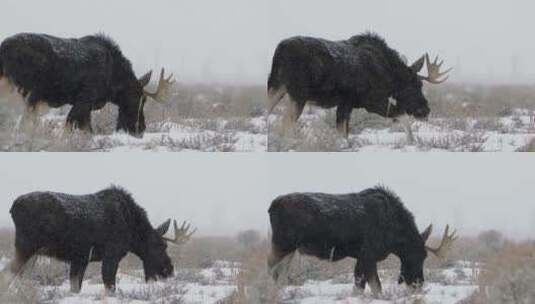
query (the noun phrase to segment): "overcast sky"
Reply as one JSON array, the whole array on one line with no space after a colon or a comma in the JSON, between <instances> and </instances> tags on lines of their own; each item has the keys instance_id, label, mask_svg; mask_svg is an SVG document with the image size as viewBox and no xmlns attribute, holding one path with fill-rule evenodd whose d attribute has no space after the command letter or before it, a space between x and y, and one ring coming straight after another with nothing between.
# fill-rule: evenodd
<instances>
[{"instance_id":1,"label":"overcast sky","mask_svg":"<svg viewBox=\"0 0 535 304\"><path fill-rule=\"evenodd\" d=\"M173 70L181 81L234 81L264 83L269 70L273 51L280 40L293 35L308 35L332 39L344 39L366 30L372 30L384 36L389 43L412 61L425 52L442 55L448 65L456 67L451 79L455 81L535 82L535 42L533 38L535 2L527 0L503 1L473 0L469 1L457 0L444 1L426 0L369 0L365 1L347 0L316 1L302 0L228 0L224 1L208 0L183 1L161 0L114 0L75 1L69 0L3 0L2 5L2 26L0 30L0 39L22 31L41 32L68 37L76 37L97 32L104 32L116 39L125 53L133 62L138 74L163 65Z\"/></svg>"},{"instance_id":2,"label":"overcast sky","mask_svg":"<svg viewBox=\"0 0 535 304\"><path fill-rule=\"evenodd\" d=\"M418 225L422 230L428 223L434 223L438 234L448 222L462 233L471 235L487 229L496 229L516 238L535 238L535 207L533 189L535 182L535 158L526 154L431 154L419 153L397 154L387 153L359 154L277 153L233 154L212 153L202 154L179 153L171 154L73 154L1 154L0 197L0 227L14 227L8 211L16 196L32 191L47 190L78 194L92 193L113 184L121 185L130 191L139 204L146 208L151 220L155 226L169 217L190 221L199 228L199 233L205 235L227 235L251 228L267 231L269 224L267 210L271 201L278 195L299 191L338 193L356 192L380 183L392 188L415 215Z\"/></svg>"}]
</instances>

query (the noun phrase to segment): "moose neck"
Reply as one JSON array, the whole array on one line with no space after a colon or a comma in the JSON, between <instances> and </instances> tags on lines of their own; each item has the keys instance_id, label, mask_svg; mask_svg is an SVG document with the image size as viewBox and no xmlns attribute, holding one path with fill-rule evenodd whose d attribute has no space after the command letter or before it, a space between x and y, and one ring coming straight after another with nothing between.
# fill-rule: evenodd
<instances>
[{"instance_id":1,"label":"moose neck","mask_svg":"<svg viewBox=\"0 0 535 304\"><path fill-rule=\"evenodd\" d=\"M424 244L420 234L416 227L412 221L403 221L397 225L398 227L398 231L395 235L390 241L394 244L393 248L392 253L399 257L403 261L414 252L415 248L421 247L423 248Z\"/></svg>"},{"instance_id":2,"label":"moose neck","mask_svg":"<svg viewBox=\"0 0 535 304\"><path fill-rule=\"evenodd\" d=\"M144 262L145 262L148 256L148 251L149 245L148 243L149 235L138 229L134 235L132 237L130 248L131 248L131 252L137 256Z\"/></svg>"},{"instance_id":3,"label":"moose neck","mask_svg":"<svg viewBox=\"0 0 535 304\"><path fill-rule=\"evenodd\" d=\"M151 232L153 232L153 228L148 219L145 211L143 208L136 204L132 197L127 193L123 194L124 204L128 206L128 216L126 219L130 231L132 232L130 236L130 251L143 260L147 254L148 243L147 245Z\"/></svg>"},{"instance_id":4,"label":"moose neck","mask_svg":"<svg viewBox=\"0 0 535 304\"><path fill-rule=\"evenodd\" d=\"M425 246L419 234L416 235L412 234L405 234L397 244L393 250L393 254L397 256L401 261L401 262L405 261L415 253L419 253L419 247L423 251L425 251Z\"/></svg>"},{"instance_id":5,"label":"moose neck","mask_svg":"<svg viewBox=\"0 0 535 304\"><path fill-rule=\"evenodd\" d=\"M124 100L124 101L118 104L119 110L119 116L120 118L129 119L133 119L135 120L143 116L143 104L139 101L135 102L130 100Z\"/></svg>"}]
</instances>

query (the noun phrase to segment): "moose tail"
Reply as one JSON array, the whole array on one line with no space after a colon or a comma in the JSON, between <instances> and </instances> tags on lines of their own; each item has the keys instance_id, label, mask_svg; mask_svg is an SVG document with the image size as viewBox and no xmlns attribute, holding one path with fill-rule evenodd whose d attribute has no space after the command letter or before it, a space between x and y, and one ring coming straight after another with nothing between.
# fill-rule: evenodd
<instances>
[{"instance_id":1,"label":"moose tail","mask_svg":"<svg viewBox=\"0 0 535 304\"><path fill-rule=\"evenodd\" d=\"M281 50L282 48L280 44L276 49L274 54L272 63L272 67L268 80L268 92L271 92L279 89L281 85L280 81L280 77L282 66L283 68L282 61L282 52Z\"/></svg>"},{"instance_id":2,"label":"moose tail","mask_svg":"<svg viewBox=\"0 0 535 304\"><path fill-rule=\"evenodd\" d=\"M282 83L281 78L282 70L284 66L282 58L281 46L279 45L276 50L273 59L271 72L269 76L267 85L269 100L267 111L267 117L272 112L275 107L282 99L287 92L284 84Z\"/></svg>"}]
</instances>

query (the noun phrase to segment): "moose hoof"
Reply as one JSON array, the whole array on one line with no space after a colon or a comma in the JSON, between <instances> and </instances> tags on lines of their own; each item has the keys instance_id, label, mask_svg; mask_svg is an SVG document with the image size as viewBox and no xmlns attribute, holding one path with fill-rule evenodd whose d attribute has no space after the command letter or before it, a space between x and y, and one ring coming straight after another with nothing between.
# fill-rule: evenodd
<instances>
[{"instance_id":1,"label":"moose hoof","mask_svg":"<svg viewBox=\"0 0 535 304\"><path fill-rule=\"evenodd\" d=\"M353 287L352 294L354 296L360 296L364 294L365 289L362 288L354 285Z\"/></svg>"}]
</instances>

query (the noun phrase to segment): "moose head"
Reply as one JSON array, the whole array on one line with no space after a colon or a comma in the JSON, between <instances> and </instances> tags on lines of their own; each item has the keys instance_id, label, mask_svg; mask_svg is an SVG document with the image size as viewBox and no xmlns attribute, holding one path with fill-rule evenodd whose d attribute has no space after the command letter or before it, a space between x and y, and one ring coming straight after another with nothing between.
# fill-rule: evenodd
<instances>
[{"instance_id":1,"label":"moose head","mask_svg":"<svg viewBox=\"0 0 535 304\"><path fill-rule=\"evenodd\" d=\"M448 78L447 74L453 69L451 68L443 72L439 71L444 62L439 60L438 55L432 63L428 54L425 54L411 65L403 75L402 79L395 90L392 96L396 102L395 103L389 102L386 116L391 117L396 117L405 114L413 115L417 119L426 119L430 112L427 99L424 96L422 90L424 80L433 84L440 84L446 81ZM425 63L427 67L428 75L424 76L418 74L422 69Z\"/></svg>"},{"instance_id":2,"label":"moose head","mask_svg":"<svg viewBox=\"0 0 535 304\"><path fill-rule=\"evenodd\" d=\"M176 220L173 220L174 232L174 238L168 238L164 236L170 228L171 219L168 220L149 233L145 240L138 245L141 259L142 257L145 276L146 281L157 280L163 278L167 278L173 275L173 266L170 258L166 251L168 242L179 246L186 243L196 231L196 229L191 230L191 225L185 222L179 227L177 224Z\"/></svg>"},{"instance_id":3,"label":"moose head","mask_svg":"<svg viewBox=\"0 0 535 304\"><path fill-rule=\"evenodd\" d=\"M119 115L116 130L124 131L136 137L142 137L146 127L144 113L144 106L148 97L157 102L165 102L169 97L172 92L172 88L175 82L172 74L166 78L164 75L166 71L162 68L157 88L155 92L148 92L145 88L149 83L152 75L152 71L150 71L141 77L130 82L127 89L118 94L117 98L117 102L119 106Z\"/></svg>"},{"instance_id":4,"label":"moose head","mask_svg":"<svg viewBox=\"0 0 535 304\"><path fill-rule=\"evenodd\" d=\"M427 252L430 252L439 258L443 260L451 247L453 242L457 239L456 232L449 233L449 226L446 226L440 245L435 248L425 245L432 231L432 225L430 225L421 234L416 246L414 244L405 247L403 254L400 255L401 265L401 270L399 279L399 283L405 283L410 286L419 288L424 282L423 268L424 262L427 257Z\"/></svg>"}]
</instances>

